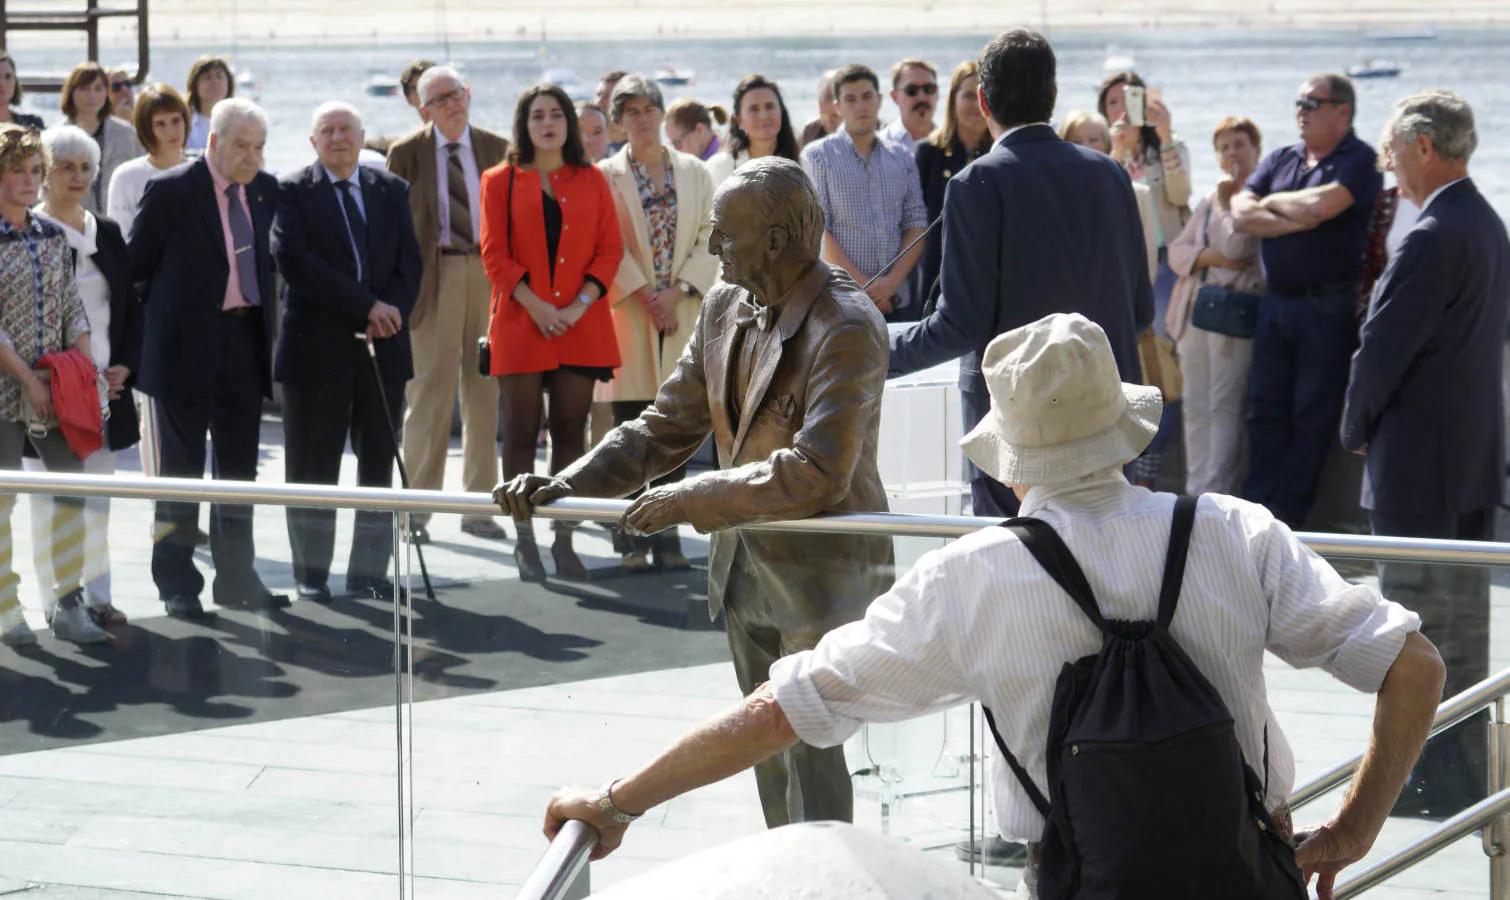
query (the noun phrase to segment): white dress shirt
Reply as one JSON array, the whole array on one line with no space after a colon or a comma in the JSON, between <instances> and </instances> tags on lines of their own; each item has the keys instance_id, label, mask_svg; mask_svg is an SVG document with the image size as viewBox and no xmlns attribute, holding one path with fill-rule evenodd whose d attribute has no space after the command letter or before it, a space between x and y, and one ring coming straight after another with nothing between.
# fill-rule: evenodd
<instances>
[{"instance_id":1,"label":"white dress shirt","mask_svg":"<svg viewBox=\"0 0 1510 900\"><path fill-rule=\"evenodd\" d=\"M1041 790L1049 791L1046 772L1047 726L1055 682L1064 663L1099 652L1102 635L1008 529L990 526L923 557L891 591L874 601L863 620L830 631L814 650L784 657L769 670L776 697L799 738L816 747L837 746L868 722L892 722L978 699L993 711L1004 740ZM1170 631L1234 714L1237 736L1248 763L1262 776L1265 724L1269 742L1268 807L1284 805L1294 782L1294 755L1267 701L1263 667L1266 648L1296 668L1319 667L1361 692L1377 692L1408 634L1419 629L1419 617L1368 587L1349 584L1261 506L1224 495L1207 495L1199 504L1180 600ZM1148 620L1155 618L1175 497L1132 486L1113 468L1069 484L1031 489L1021 513L1048 521L1073 551L1107 619ZM991 773L997 822L1008 840L1037 841L1045 823L1010 770L998 760Z\"/></svg>"},{"instance_id":2,"label":"white dress shirt","mask_svg":"<svg viewBox=\"0 0 1510 900\"><path fill-rule=\"evenodd\" d=\"M442 247L450 246L450 228L448 187L449 143L437 128L435 132L436 146L438 220L438 244ZM467 185L474 236L473 245L480 244L481 213L480 206L480 177L472 146L469 124L456 142L461 148L459 155Z\"/></svg>"}]
</instances>

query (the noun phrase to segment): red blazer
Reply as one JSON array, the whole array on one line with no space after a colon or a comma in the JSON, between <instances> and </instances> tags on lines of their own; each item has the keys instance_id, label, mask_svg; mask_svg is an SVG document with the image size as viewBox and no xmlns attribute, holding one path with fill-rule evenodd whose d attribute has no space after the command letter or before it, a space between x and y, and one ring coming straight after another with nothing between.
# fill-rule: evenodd
<instances>
[{"instance_id":1,"label":"red blazer","mask_svg":"<svg viewBox=\"0 0 1510 900\"><path fill-rule=\"evenodd\" d=\"M481 239L482 260L493 290L489 330L493 376L549 371L564 365L617 368L621 362L607 297L599 298L567 333L550 340L540 334L525 308L510 296L526 273L531 287L540 298L560 308L572 303L590 274L605 286L613 285L624 251L617 215L607 181L597 168L566 166L551 175L553 190L562 211L563 225L553 279L549 262L543 215L543 194L537 170L515 170L511 223L507 212L511 166L506 163L487 170L481 178L480 204L482 212Z\"/></svg>"}]
</instances>

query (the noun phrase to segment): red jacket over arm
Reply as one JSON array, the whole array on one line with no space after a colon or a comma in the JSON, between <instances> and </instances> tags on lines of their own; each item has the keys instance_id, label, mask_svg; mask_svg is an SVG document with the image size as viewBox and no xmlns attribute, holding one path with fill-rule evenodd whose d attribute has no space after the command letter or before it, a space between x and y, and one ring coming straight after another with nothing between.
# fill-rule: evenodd
<instances>
[{"instance_id":1,"label":"red jacket over arm","mask_svg":"<svg viewBox=\"0 0 1510 900\"><path fill-rule=\"evenodd\" d=\"M595 167L566 166L551 174L553 191L562 211L563 227L552 277L544 226L543 195L539 172L500 164L481 176L482 260L494 292L489 330L492 349L492 374L499 375L551 371L561 365L619 367L620 358L607 299L600 299L564 334L551 340L541 335L524 307L511 294L524 276L538 297L560 308L573 302L589 275L605 286L612 285L623 254L622 238L608 182ZM514 174L512 222L507 210L511 170Z\"/></svg>"}]
</instances>

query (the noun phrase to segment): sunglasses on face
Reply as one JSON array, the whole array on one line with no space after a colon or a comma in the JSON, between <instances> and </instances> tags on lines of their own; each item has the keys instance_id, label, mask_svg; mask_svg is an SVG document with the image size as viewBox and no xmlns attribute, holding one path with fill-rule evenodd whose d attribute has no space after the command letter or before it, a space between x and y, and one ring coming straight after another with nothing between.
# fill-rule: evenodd
<instances>
[{"instance_id":1,"label":"sunglasses on face","mask_svg":"<svg viewBox=\"0 0 1510 900\"><path fill-rule=\"evenodd\" d=\"M117 92L130 89L132 86L130 81L122 81L118 82L110 82L110 90L113 92Z\"/></svg>"},{"instance_id":2,"label":"sunglasses on face","mask_svg":"<svg viewBox=\"0 0 1510 900\"><path fill-rule=\"evenodd\" d=\"M901 89L908 97L915 97L920 93L929 96L937 95L938 89L937 83L927 83L925 84L909 84Z\"/></svg>"},{"instance_id":3,"label":"sunglasses on face","mask_svg":"<svg viewBox=\"0 0 1510 900\"><path fill-rule=\"evenodd\" d=\"M1340 102L1329 98L1300 97L1294 102L1297 109L1305 111L1315 111L1327 104L1336 104Z\"/></svg>"}]
</instances>

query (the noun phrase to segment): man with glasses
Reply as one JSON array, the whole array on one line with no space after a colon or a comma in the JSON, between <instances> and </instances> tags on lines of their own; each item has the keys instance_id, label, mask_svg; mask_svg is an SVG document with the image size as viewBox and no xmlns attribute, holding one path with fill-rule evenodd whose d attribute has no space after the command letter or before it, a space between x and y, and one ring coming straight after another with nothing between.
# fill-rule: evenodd
<instances>
[{"instance_id":1,"label":"man with glasses","mask_svg":"<svg viewBox=\"0 0 1510 900\"><path fill-rule=\"evenodd\" d=\"M108 70L109 92L112 114L125 122L134 124L133 116L134 104L134 85L128 72L123 68L118 67Z\"/></svg>"},{"instance_id":2,"label":"man with glasses","mask_svg":"<svg viewBox=\"0 0 1510 900\"><path fill-rule=\"evenodd\" d=\"M459 383L460 387L464 490L471 492L489 492L498 479L498 385L478 372L478 340L488 333L491 289L480 259L480 174L503 161L509 144L503 137L469 124L470 89L457 71L441 65L423 71L416 90L428 124L393 144L387 158L388 169L410 183L410 205L423 263L419 293L409 320L414 372L406 392L407 410L404 421L404 462L413 489L441 489ZM490 517L463 518L462 531L473 536L495 540L505 539L504 530ZM428 516L411 517L411 541L428 543Z\"/></svg>"},{"instance_id":3,"label":"man with glasses","mask_svg":"<svg viewBox=\"0 0 1510 900\"><path fill-rule=\"evenodd\" d=\"M933 118L937 103L939 89L936 69L933 65L919 58L908 58L893 66L891 99L900 112L900 117L881 131L881 139L896 144L911 152L936 129Z\"/></svg>"},{"instance_id":4,"label":"man with glasses","mask_svg":"<svg viewBox=\"0 0 1510 900\"><path fill-rule=\"evenodd\" d=\"M802 165L816 186L827 225L823 237L823 259L844 270L862 286L880 274L866 293L889 321L916 321L920 301L912 297L908 277L924 250L920 241L885 274L880 271L904 248L912 246L923 233L928 223L920 179L911 150L880 139L877 128L881 97L876 73L863 65L851 64L839 69L835 80L843 126L831 135L802 149Z\"/></svg>"},{"instance_id":5,"label":"man with glasses","mask_svg":"<svg viewBox=\"0 0 1510 900\"><path fill-rule=\"evenodd\" d=\"M1249 421L1250 467L1242 495L1265 506L1292 528L1302 528L1311 510L1323 464L1335 442L1347 387L1350 357L1359 340L1356 300L1369 217L1382 184L1374 150L1354 134L1355 95L1352 83L1343 75L1321 74L1303 84L1295 106L1302 142L1275 151L1263 160L1231 203L1236 230L1261 237L1261 255L1269 285L1260 303L1253 349Z\"/></svg>"}]
</instances>

